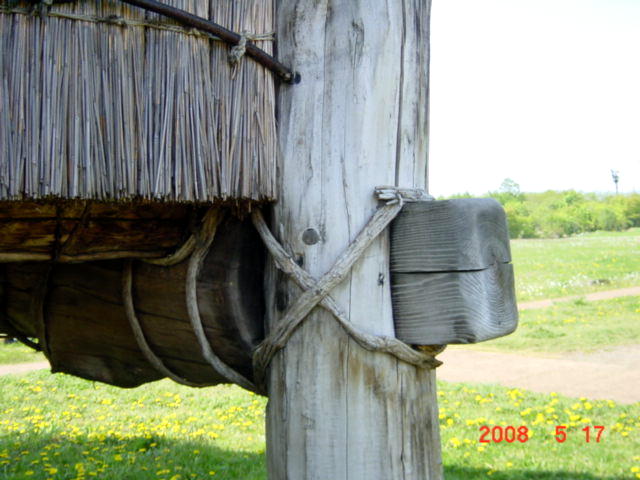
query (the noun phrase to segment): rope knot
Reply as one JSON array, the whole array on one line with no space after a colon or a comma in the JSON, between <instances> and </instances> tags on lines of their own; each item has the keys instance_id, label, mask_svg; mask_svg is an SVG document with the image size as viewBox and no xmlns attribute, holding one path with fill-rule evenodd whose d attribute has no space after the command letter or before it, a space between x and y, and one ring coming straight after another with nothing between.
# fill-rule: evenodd
<instances>
[{"instance_id":1,"label":"rope knot","mask_svg":"<svg viewBox=\"0 0 640 480\"><path fill-rule=\"evenodd\" d=\"M110 15L106 17L104 21L109 24L116 25L122 27L126 27L128 26L127 21L123 18L119 16L114 14L115 15Z\"/></svg>"},{"instance_id":2,"label":"rope knot","mask_svg":"<svg viewBox=\"0 0 640 480\"><path fill-rule=\"evenodd\" d=\"M248 34L245 30L240 34L240 38L237 44L231 48L228 55L228 59L229 63L233 66L237 65L242 58L246 52L246 46L248 38Z\"/></svg>"}]
</instances>

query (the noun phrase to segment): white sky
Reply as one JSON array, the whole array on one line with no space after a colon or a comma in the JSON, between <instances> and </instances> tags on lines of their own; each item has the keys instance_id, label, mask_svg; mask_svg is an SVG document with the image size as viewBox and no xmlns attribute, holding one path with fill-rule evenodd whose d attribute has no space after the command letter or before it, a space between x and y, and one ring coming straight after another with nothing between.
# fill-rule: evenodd
<instances>
[{"instance_id":1,"label":"white sky","mask_svg":"<svg viewBox=\"0 0 640 480\"><path fill-rule=\"evenodd\" d=\"M610 169L619 170L621 192L640 191L640 0L433 0L431 39L430 193L437 196L466 192L480 194L497 189L504 178L510 177L520 184L522 191L541 191L552 189L610 192L614 190Z\"/></svg>"}]
</instances>

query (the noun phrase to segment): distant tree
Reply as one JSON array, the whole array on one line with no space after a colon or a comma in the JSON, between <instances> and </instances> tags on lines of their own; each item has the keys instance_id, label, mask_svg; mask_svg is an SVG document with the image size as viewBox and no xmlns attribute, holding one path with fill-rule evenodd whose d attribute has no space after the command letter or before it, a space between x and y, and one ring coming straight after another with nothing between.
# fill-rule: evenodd
<instances>
[{"instance_id":1,"label":"distant tree","mask_svg":"<svg viewBox=\"0 0 640 480\"><path fill-rule=\"evenodd\" d=\"M508 177L502 183L499 189L485 194L499 201L503 206L507 215L510 238L562 237L599 230L614 231L624 230L630 227L640 227L640 194L630 194L608 195L578 192L573 190L563 191L550 190L539 193L522 193L517 183ZM470 195L466 193L453 196L448 198L466 198Z\"/></svg>"},{"instance_id":2,"label":"distant tree","mask_svg":"<svg viewBox=\"0 0 640 480\"><path fill-rule=\"evenodd\" d=\"M630 225L634 227L640 227L640 194L633 194L629 196L625 206L625 216L629 221Z\"/></svg>"},{"instance_id":3,"label":"distant tree","mask_svg":"<svg viewBox=\"0 0 640 480\"><path fill-rule=\"evenodd\" d=\"M504 206L511 202L523 202L525 199L524 193L521 193L519 184L512 179L506 177L502 182L498 190L494 192L489 192L488 196L496 199Z\"/></svg>"},{"instance_id":4,"label":"distant tree","mask_svg":"<svg viewBox=\"0 0 640 480\"><path fill-rule=\"evenodd\" d=\"M508 193L517 196L521 194L520 185L511 178L505 178L502 182L498 190L501 193Z\"/></svg>"}]
</instances>

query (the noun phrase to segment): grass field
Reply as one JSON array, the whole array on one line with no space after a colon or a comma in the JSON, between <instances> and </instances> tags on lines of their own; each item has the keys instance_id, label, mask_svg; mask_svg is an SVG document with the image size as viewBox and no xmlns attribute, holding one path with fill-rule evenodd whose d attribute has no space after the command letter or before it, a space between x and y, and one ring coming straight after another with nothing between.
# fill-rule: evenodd
<instances>
[{"instance_id":1,"label":"grass field","mask_svg":"<svg viewBox=\"0 0 640 480\"><path fill-rule=\"evenodd\" d=\"M0 342L0 365L41 361L45 359L43 354L19 343L5 344Z\"/></svg>"},{"instance_id":2,"label":"grass field","mask_svg":"<svg viewBox=\"0 0 640 480\"><path fill-rule=\"evenodd\" d=\"M640 229L636 228L623 232L599 232L561 239L511 240L512 253L515 272L517 301L522 301L560 297L570 295L577 295L597 291L640 285Z\"/></svg>"},{"instance_id":3,"label":"grass field","mask_svg":"<svg viewBox=\"0 0 640 480\"><path fill-rule=\"evenodd\" d=\"M213 478L246 479L264 478L264 399L232 386L223 386L201 390L188 388L166 381L148 385L132 390L124 390L63 375L52 375L41 371L26 375L0 377L0 479L83 479L92 478L121 480Z\"/></svg>"},{"instance_id":4,"label":"grass field","mask_svg":"<svg viewBox=\"0 0 640 480\"><path fill-rule=\"evenodd\" d=\"M26 375L0 377L0 479L54 479L83 480L93 478L110 480L265 479L263 412L266 400L234 387L224 386L202 390L190 389L165 381L130 390L122 390L65 376L37 372ZM637 479L635 470L640 468L639 434L640 430L640 404L621 406L611 402L596 402L533 394L513 389L439 383L439 398L446 479L608 479ZM481 425L527 427L531 433L524 442L479 443ZM586 443L582 427L602 424L605 428L601 441ZM566 443L557 443L553 435L556 425L567 425Z\"/></svg>"},{"instance_id":5,"label":"grass field","mask_svg":"<svg viewBox=\"0 0 640 480\"><path fill-rule=\"evenodd\" d=\"M575 301L559 303L547 308L521 311L518 328L511 335L475 345L473 348L487 350L516 351L520 353L535 353L588 352L612 346L631 344L640 344L640 298L635 296L588 302L580 299Z\"/></svg>"}]
</instances>

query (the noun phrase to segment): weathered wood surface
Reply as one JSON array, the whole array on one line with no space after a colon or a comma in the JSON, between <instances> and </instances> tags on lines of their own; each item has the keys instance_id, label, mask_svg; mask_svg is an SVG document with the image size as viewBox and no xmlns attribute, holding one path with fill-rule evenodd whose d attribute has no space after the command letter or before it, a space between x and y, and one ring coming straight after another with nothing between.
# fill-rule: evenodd
<instances>
[{"instance_id":1,"label":"weathered wood surface","mask_svg":"<svg viewBox=\"0 0 640 480\"><path fill-rule=\"evenodd\" d=\"M99 259L161 257L180 247L192 233L193 227L203 216L206 208L180 204L143 203L139 202L106 203L75 200L66 201L54 200L45 202L19 201L0 201L0 262L56 260L62 262L75 262Z\"/></svg>"},{"instance_id":2,"label":"weathered wood surface","mask_svg":"<svg viewBox=\"0 0 640 480\"><path fill-rule=\"evenodd\" d=\"M501 205L495 199L462 199L408 203L391 225L391 272L434 272L479 270L487 268L496 262L507 263L511 261L509 239L505 213Z\"/></svg>"},{"instance_id":3,"label":"weathered wood surface","mask_svg":"<svg viewBox=\"0 0 640 480\"><path fill-rule=\"evenodd\" d=\"M391 274L394 321L398 338L408 343L419 345L474 343L509 334L516 328L518 319L516 303L506 215L501 205L493 199L456 199L441 201L429 201L406 204L392 224L391 241Z\"/></svg>"},{"instance_id":4,"label":"weathered wood surface","mask_svg":"<svg viewBox=\"0 0 640 480\"><path fill-rule=\"evenodd\" d=\"M138 347L124 311L122 292L123 261L107 261L76 264L57 264L52 268L48 263L8 264L2 265L2 317L25 335L35 337L43 330L46 334L47 352L53 371L60 371L124 387L132 387L162 377L151 366ZM213 245L202 266L197 282L197 299L206 335L217 355L248 378L252 377L252 351L263 337L264 304L262 290L264 250L250 222L229 218L220 225ZM185 285L187 261L171 267L162 267L135 261L133 275L133 298L137 315L148 342L154 351L171 370L195 383L206 385L226 382L225 378L214 371L204 358L192 329L187 312ZM32 307L38 300L37 288L49 267L51 271L43 304L44 328L37 324L38 319Z\"/></svg>"},{"instance_id":5,"label":"weathered wood surface","mask_svg":"<svg viewBox=\"0 0 640 480\"><path fill-rule=\"evenodd\" d=\"M273 208L272 230L285 249L316 279L326 272L369 219L376 206L372 193L376 185L426 187L429 0L343 0L337 1L281 0L278 7L278 57L301 74L302 82L294 87L279 90L279 143L281 151L279 201ZM316 307L272 361L269 376L269 402L267 412L267 449L269 477L275 480L334 479L442 479L434 371L408 366L386 354L368 352L347 336L330 313ZM371 245L346 279L332 291L332 297L354 324L375 334L393 335L388 264L389 237L383 235ZM273 326L301 291L272 265L266 281L268 313Z\"/></svg>"},{"instance_id":6,"label":"weathered wood surface","mask_svg":"<svg viewBox=\"0 0 640 480\"><path fill-rule=\"evenodd\" d=\"M489 268L477 271L430 273L392 273L392 290L396 336L407 343L420 345L474 343L488 340L512 333L516 329L518 316L515 300L513 269L511 264L494 263Z\"/></svg>"},{"instance_id":7,"label":"weathered wood surface","mask_svg":"<svg viewBox=\"0 0 640 480\"><path fill-rule=\"evenodd\" d=\"M251 59L243 59L235 67L228 63L228 45L192 31L160 16L113 0L81 0L70 2L56 2L41 15L32 15L32 1L2 1L0 7L0 200L58 197L104 200L141 198L184 201L208 201L232 199L259 201L275 199L276 153L274 74ZM253 41L268 53L272 53L273 0L244 0L224 1L202 0L164 0L168 4L217 22L231 30L261 35Z\"/></svg>"}]
</instances>

